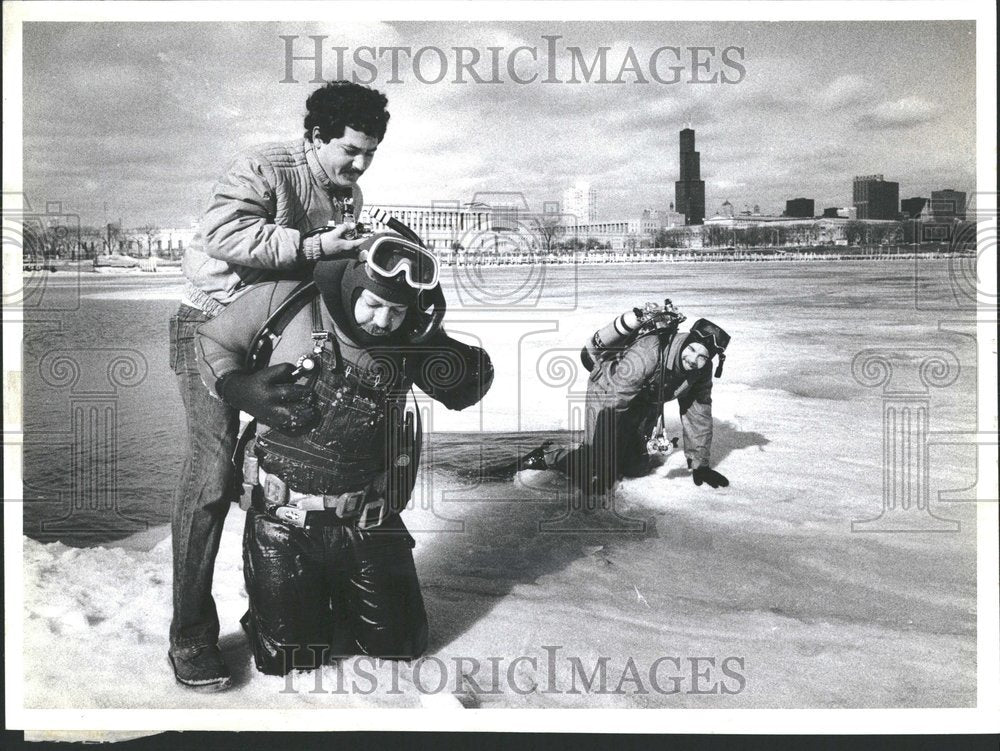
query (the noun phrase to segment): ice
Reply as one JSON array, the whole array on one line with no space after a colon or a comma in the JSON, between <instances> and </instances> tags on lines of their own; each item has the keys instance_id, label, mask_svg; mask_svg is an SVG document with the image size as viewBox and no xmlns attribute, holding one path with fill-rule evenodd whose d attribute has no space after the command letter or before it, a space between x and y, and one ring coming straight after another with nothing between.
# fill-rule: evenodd
<instances>
[{"instance_id":1,"label":"ice","mask_svg":"<svg viewBox=\"0 0 1000 751\"><path fill-rule=\"evenodd\" d=\"M937 450L930 456L928 493L935 513L961 524L951 533L859 533L851 522L877 517L883 502L882 393L851 378L851 360L863 348L891 345L905 351L936 346L956 352L964 367L955 384L932 393L931 430L973 430L975 423L974 342L938 329L935 314L913 309L903 266L848 268L836 279L832 266L697 269L693 263L647 277L648 270L616 269L614 281L588 276L570 313L512 315L504 324L456 304L450 329L479 337L497 364L496 385L479 412L433 412L418 494L404 517L418 542L415 554L431 625L430 660L408 667L368 666L362 657L288 680L256 674L238 620L246 607L241 568L241 512L231 510L222 540L214 588L223 627L221 645L234 671L235 689L207 697L175 685L165 656L170 614L170 542L164 528L113 547L77 548L25 539L25 687L29 707L319 708L353 706L608 707L973 707L976 675L975 504L939 503L937 492L969 486L975 478L971 452ZM565 381L541 375L544 358L561 347L571 359L592 330L625 308L666 294L691 318L708 316L730 330L734 345L714 394L713 464L733 483L723 490L694 486L679 450L648 476L621 482L612 514L573 514L558 482L474 482L455 471L469 463L513 456L549 437L569 439L574 417L568 404L585 391L582 371ZM600 663L606 667L607 691L583 690L578 664L589 674ZM675 693L652 690L648 668L659 659L661 683L680 686ZM680 435L676 405L666 405L667 434ZM490 659L498 661L499 691L494 691ZM916 362L903 356L897 376ZM442 664L446 685L436 690ZM366 671L377 676L369 693Z\"/></svg>"}]
</instances>

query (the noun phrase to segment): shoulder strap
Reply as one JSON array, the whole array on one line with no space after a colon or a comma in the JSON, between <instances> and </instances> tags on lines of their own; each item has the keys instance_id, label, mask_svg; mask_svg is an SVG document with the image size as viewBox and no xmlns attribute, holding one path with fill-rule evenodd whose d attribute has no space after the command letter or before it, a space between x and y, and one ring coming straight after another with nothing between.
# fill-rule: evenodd
<instances>
[{"instance_id":1,"label":"shoulder strap","mask_svg":"<svg viewBox=\"0 0 1000 751\"><path fill-rule=\"evenodd\" d=\"M677 327L675 324L670 330L664 330L663 334L669 332L669 336L661 335L659 338L658 361L657 388L657 396L661 409L661 421L662 419L662 406L664 402L664 383L665 377L664 373L666 366L667 354L677 334Z\"/></svg>"},{"instance_id":2,"label":"shoulder strap","mask_svg":"<svg viewBox=\"0 0 1000 751\"><path fill-rule=\"evenodd\" d=\"M321 350L329 345L327 350L332 359L331 367L338 368L340 361L340 352L336 336L324 327L322 312L322 297L317 293L311 300L312 337L314 353L319 354Z\"/></svg>"},{"instance_id":3,"label":"shoulder strap","mask_svg":"<svg viewBox=\"0 0 1000 751\"><path fill-rule=\"evenodd\" d=\"M309 301L319 301L319 290L310 278L299 283L269 316L255 336L246 358L246 368L250 373L267 366L274 348L288 324Z\"/></svg>"}]
</instances>

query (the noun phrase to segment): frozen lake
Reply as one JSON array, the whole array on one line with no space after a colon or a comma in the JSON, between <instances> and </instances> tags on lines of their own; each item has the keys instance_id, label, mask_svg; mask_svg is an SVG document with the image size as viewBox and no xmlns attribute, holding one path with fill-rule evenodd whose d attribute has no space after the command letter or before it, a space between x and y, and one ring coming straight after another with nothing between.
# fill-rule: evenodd
<instances>
[{"instance_id":1,"label":"frozen lake","mask_svg":"<svg viewBox=\"0 0 1000 751\"><path fill-rule=\"evenodd\" d=\"M878 706L972 706L975 702L975 505L938 500L938 493L969 487L976 479L972 447L932 447L918 477L885 470L911 461L926 431L975 431L975 339L938 324L959 319L948 261L910 261L883 263L740 263L488 269L448 271L449 332L483 343L497 366L495 386L479 408L460 414L429 408L428 456L413 509L404 516L418 541L416 556L431 622L431 652L460 676L455 658L503 658L500 692L489 692L486 667L458 694L467 706L873 707ZM46 291L46 312L30 313L25 343L26 501L29 704L33 706L199 706L200 699L175 688L163 657L169 616L170 542L165 538L172 484L180 467L183 414L166 358L166 320L176 305L180 279L57 280ZM695 488L676 454L652 476L623 482L614 515L587 517L569 512L564 499L507 483L471 485L454 470L535 446L543 435L567 436L585 392L578 350L592 331L628 307L666 296L692 320L709 317L733 334L723 378L714 387L714 463L733 483L728 489ZM279 694L284 682L255 675L237 621L245 606L240 568L241 512L232 511L220 554L216 585L226 651L237 668L237 687L217 707L426 704L420 690L339 695ZM912 496L915 482L932 504L894 516L896 533L854 523L885 516L882 500ZM569 692L576 657L589 673L604 655L611 691ZM122 690L121 661L152 666L134 690ZM63 661L48 665L40 656L70 628L75 634ZM89 436L114 436L113 451L73 459ZM852 361L869 348L881 350L893 371L888 386L879 383L881 360ZM676 693L652 690L647 668L665 656L659 684L680 681ZM515 656L536 657L537 672L519 663L514 692L503 672ZM124 375L109 376L109 363L120 356L139 364ZM64 674L67 665L90 665L98 643L108 664ZM79 363L77 380L57 375L65 358ZM638 668L644 691L624 679L630 658ZM676 406L667 404L667 430L678 427ZM712 673L700 685L692 670Z\"/></svg>"}]
</instances>

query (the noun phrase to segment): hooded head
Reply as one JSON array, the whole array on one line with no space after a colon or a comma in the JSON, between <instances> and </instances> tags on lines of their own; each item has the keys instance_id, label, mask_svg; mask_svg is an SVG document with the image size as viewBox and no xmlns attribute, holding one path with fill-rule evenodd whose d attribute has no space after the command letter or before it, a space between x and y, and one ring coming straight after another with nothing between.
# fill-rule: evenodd
<instances>
[{"instance_id":1,"label":"hooded head","mask_svg":"<svg viewBox=\"0 0 1000 751\"><path fill-rule=\"evenodd\" d=\"M402 243L394 244L398 236L391 233L382 233L369 238L358 248L361 259L378 243L380 268L391 270L399 268L399 272L391 276L378 273L365 260L345 259L317 262L313 275L327 308L337 325L356 343L364 345L401 343L408 338L406 332L411 327L403 325L422 308L421 291L410 284L407 277L420 279L428 264L434 264L432 257L415 254Z\"/></svg>"},{"instance_id":2,"label":"hooded head","mask_svg":"<svg viewBox=\"0 0 1000 751\"><path fill-rule=\"evenodd\" d=\"M681 354L682 369L691 370L703 367L714 357L719 356L719 363L715 373L715 377L721 377L725 357L725 353L730 341L730 336L721 327L706 319L698 319L692 327L684 343Z\"/></svg>"}]
</instances>

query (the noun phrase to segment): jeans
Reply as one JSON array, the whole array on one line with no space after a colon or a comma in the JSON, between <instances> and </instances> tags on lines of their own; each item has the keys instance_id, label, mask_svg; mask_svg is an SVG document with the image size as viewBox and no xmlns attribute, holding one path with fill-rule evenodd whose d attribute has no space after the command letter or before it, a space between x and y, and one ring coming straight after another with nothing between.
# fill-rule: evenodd
<instances>
[{"instance_id":1,"label":"jeans","mask_svg":"<svg viewBox=\"0 0 1000 751\"><path fill-rule=\"evenodd\" d=\"M170 629L170 642L173 647L209 646L218 643L219 622L215 604L211 593L215 560L226 515L232 502L237 498L238 488L231 459L236 443L238 427L238 412L212 396L201 380L196 362L196 330L209 317L199 310L183 304L170 320L170 364L177 377L186 417L187 429L186 452L180 481L175 492L172 515L173 578L173 616Z\"/></svg>"}]
</instances>

